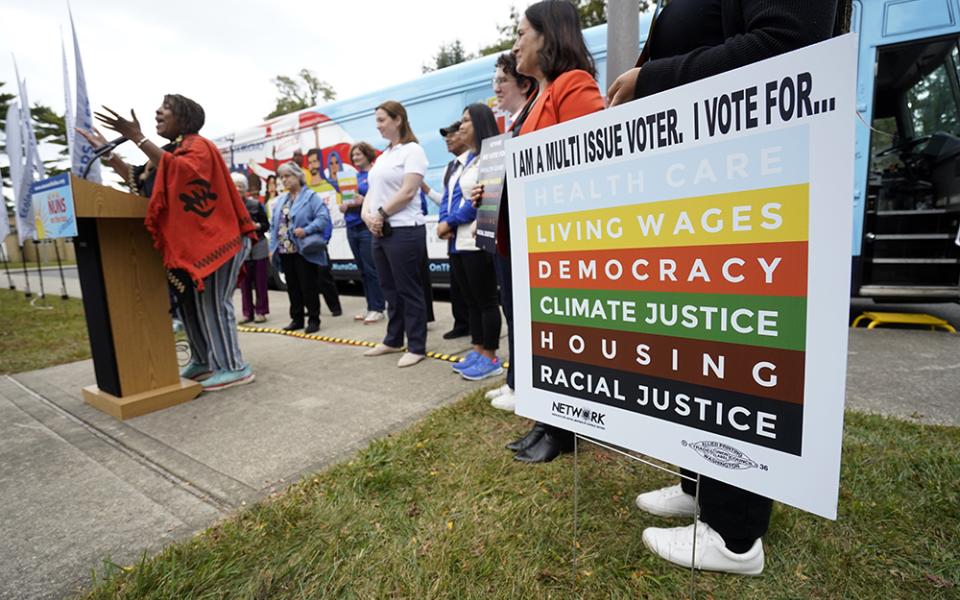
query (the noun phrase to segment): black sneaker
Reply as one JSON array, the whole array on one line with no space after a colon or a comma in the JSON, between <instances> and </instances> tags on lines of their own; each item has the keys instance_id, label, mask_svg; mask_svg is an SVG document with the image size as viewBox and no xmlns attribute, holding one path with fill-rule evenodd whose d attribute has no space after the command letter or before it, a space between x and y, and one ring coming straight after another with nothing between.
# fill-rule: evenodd
<instances>
[{"instance_id":1,"label":"black sneaker","mask_svg":"<svg viewBox=\"0 0 960 600\"><path fill-rule=\"evenodd\" d=\"M320 321L318 320L315 321L311 320L308 324L304 331L307 334L317 333L320 329Z\"/></svg>"},{"instance_id":2,"label":"black sneaker","mask_svg":"<svg viewBox=\"0 0 960 600\"><path fill-rule=\"evenodd\" d=\"M302 321L298 322L299 321L291 321L288 325L282 328L283 330L288 331L293 331L303 329L304 325Z\"/></svg>"},{"instance_id":3,"label":"black sneaker","mask_svg":"<svg viewBox=\"0 0 960 600\"><path fill-rule=\"evenodd\" d=\"M467 336L470 334L469 330L463 329L452 329L442 335L443 339L449 340Z\"/></svg>"}]
</instances>

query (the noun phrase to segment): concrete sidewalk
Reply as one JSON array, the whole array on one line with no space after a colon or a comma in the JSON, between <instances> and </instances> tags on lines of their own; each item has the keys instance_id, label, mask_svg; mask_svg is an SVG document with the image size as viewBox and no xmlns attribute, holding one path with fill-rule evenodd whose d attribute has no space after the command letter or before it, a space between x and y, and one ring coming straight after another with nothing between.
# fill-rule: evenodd
<instances>
[{"instance_id":1,"label":"concrete sidewalk","mask_svg":"<svg viewBox=\"0 0 960 600\"><path fill-rule=\"evenodd\" d=\"M0 378L0 598L59 598L88 584L90 573L105 558L123 566L204 528L233 511L352 454L372 440L407 426L435 409L480 386L454 375L448 362L429 359L409 369L396 369L397 354L373 358L361 357L365 348L267 334L241 333L241 348L257 374L256 383L205 395L185 404L121 423L82 402L80 388L95 383L91 360ZM321 335L375 342L381 340L386 322L365 326L351 318L364 308L361 298L343 296L344 316L333 318L324 307ZM440 335L451 327L449 304L435 303L438 320L429 331L429 350L458 355L468 347L468 338L445 342ZM271 292L271 328L287 323L285 294Z\"/></svg>"},{"instance_id":2,"label":"concrete sidewalk","mask_svg":"<svg viewBox=\"0 0 960 600\"><path fill-rule=\"evenodd\" d=\"M349 457L372 440L406 427L431 411L480 386L455 377L446 361L430 360L403 371L395 368L396 355L362 358L363 348L262 333L241 333L241 345L258 378L254 384L202 396L189 403L121 423L83 403L79 389L95 382L90 360L0 378L0 598L60 598L88 586L91 571L107 559L124 566L207 527L242 506L258 500L305 475ZM850 335L847 408L902 417L917 422L960 426L960 336L937 332L897 330L853 330ZM323 316L321 335L375 342L383 336L384 323L365 327L351 318L363 309L361 298L343 296L344 316ZM467 349L467 340L443 341L440 334L451 327L449 304L436 302L438 322L430 330L428 350L458 355ZM271 328L287 323L286 294L271 292Z\"/></svg>"}]
</instances>

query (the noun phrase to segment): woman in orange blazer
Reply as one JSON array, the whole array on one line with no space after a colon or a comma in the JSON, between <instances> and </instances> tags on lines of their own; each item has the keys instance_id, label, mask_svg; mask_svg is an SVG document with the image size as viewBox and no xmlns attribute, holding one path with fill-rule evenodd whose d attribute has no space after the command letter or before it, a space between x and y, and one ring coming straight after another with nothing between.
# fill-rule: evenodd
<instances>
[{"instance_id":1,"label":"woman in orange blazer","mask_svg":"<svg viewBox=\"0 0 960 600\"><path fill-rule=\"evenodd\" d=\"M514 135L522 135L602 110L604 102L595 78L595 65L582 37L578 12L573 4L565 0L545 0L528 7L518 23L518 37L513 49L517 59L517 71L538 80L538 94L530 101L514 124ZM516 459L525 462L548 462L560 454L573 449L573 433L557 427L536 423L529 433L522 438L506 446L516 452ZM509 228L506 221L507 209L503 207L500 212L502 222L498 224L498 250L509 256ZM530 358L513 356L511 343L511 370L515 363ZM511 282L509 270L501 279L501 285ZM512 305L507 325L512 331ZM512 296L512 290L505 290L505 296ZM509 258L505 263L509 269Z\"/></svg>"}]
</instances>

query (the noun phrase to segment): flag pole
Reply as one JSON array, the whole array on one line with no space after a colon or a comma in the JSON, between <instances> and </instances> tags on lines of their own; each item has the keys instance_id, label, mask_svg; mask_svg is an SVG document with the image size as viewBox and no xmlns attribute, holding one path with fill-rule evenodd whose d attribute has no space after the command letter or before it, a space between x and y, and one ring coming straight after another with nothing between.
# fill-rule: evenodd
<instances>
[{"instance_id":1,"label":"flag pole","mask_svg":"<svg viewBox=\"0 0 960 600\"><path fill-rule=\"evenodd\" d=\"M40 251L39 249L41 241L33 240L36 257L37 274L39 281L40 291L39 298L45 298L45 293L41 267L40 256Z\"/></svg>"},{"instance_id":2,"label":"flag pole","mask_svg":"<svg viewBox=\"0 0 960 600\"><path fill-rule=\"evenodd\" d=\"M28 298L32 296L27 267L27 261L24 250L24 245L21 243L19 247L21 258L21 262L26 284L25 295Z\"/></svg>"},{"instance_id":3,"label":"flag pole","mask_svg":"<svg viewBox=\"0 0 960 600\"><path fill-rule=\"evenodd\" d=\"M53 243L58 268L61 282L61 299L68 299L69 297L66 287L64 273L58 246L58 245L55 239Z\"/></svg>"},{"instance_id":4,"label":"flag pole","mask_svg":"<svg viewBox=\"0 0 960 600\"><path fill-rule=\"evenodd\" d=\"M4 243L0 243L0 259L2 259L3 264L4 268L8 281L8 285L10 290L16 290L16 287L12 280L9 268L9 260L6 254Z\"/></svg>"}]
</instances>

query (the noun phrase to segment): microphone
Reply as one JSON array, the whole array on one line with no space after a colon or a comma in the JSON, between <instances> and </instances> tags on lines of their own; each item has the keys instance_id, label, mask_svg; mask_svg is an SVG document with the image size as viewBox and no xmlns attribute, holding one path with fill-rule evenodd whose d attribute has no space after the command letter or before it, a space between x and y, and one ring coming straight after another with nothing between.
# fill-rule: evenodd
<instances>
[{"instance_id":1,"label":"microphone","mask_svg":"<svg viewBox=\"0 0 960 600\"><path fill-rule=\"evenodd\" d=\"M95 149L94 154L91 159L87 164L80 178L86 179L87 176L95 161L104 155L111 152L120 145L129 139L121 135L120 137L108 142L99 148Z\"/></svg>"}]
</instances>

